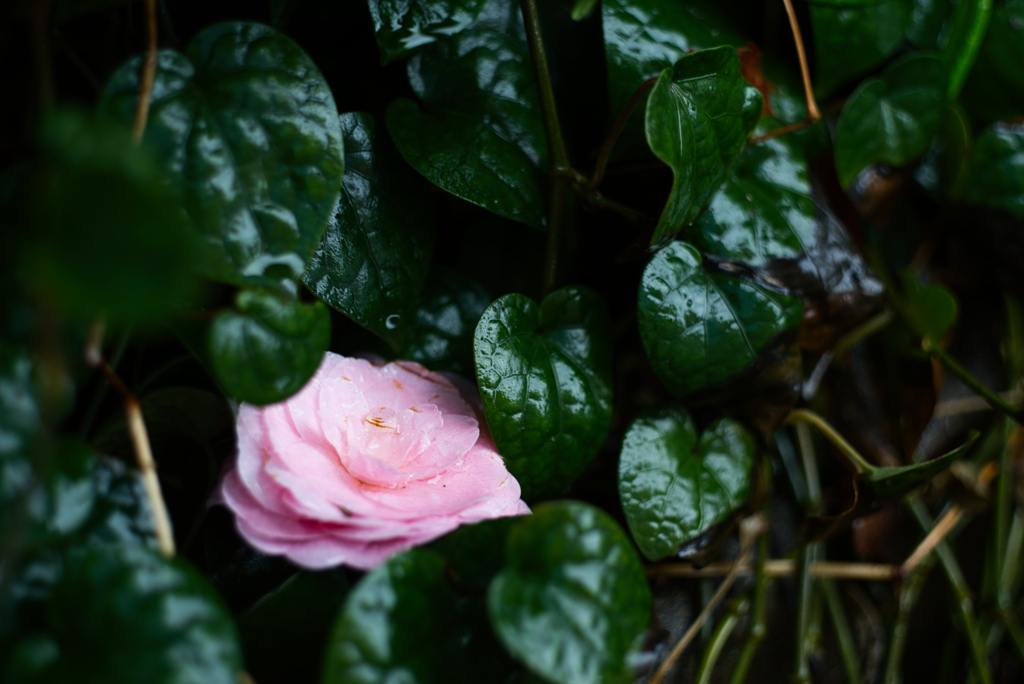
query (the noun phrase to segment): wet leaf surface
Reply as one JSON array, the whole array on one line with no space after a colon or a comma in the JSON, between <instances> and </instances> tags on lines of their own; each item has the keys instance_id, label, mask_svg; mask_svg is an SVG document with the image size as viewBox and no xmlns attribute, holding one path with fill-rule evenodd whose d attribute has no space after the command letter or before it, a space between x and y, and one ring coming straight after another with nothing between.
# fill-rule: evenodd
<instances>
[{"instance_id":1,"label":"wet leaf surface","mask_svg":"<svg viewBox=\"0 0 1024 684\"><path fill-rule=\"evenodd\" d=\"M853 6L822 4L811 4L810 11L816 58L815 87L818 92L828 94L845 82L868 73L897 51L904 40L905 32L911 24L912 3L907 0L886 0L876 3Z\"/></svg>"},{"instance_id":2,"label":"wet leaf surface","mask_svg":"<svg viewBox=\"0 0 1024 684\"><path fill-rule=\"evenodd\" d=\"M698 249L686 243L674 241L656 254L645 269L638 297L638 315L641 337L654 370L672 393L680 397L721 384L753 363L769 342L785 331L794 330L801 323L802 305L798 299L773 292L750 281L706 271Z\"/></svg>"},{"instance_id":3,"label":"wet leaf surface","mask_svg":"<svg viewBox=\"0 0 1024 684\"><path fill-rule=\"evenodd\" d=\"M652 245L672 238L684 226L693 222L714 195L742 150L747 138L757 122L762 106L761 94L743 79L738 56L733 48L723 47L700 51L686 56L663 72L648 99L645 122L647 139L652 151L672 169L674 177L672 189L653 236Z\"/></svg>"},{"instance_id":4,"label":"wet leaf surface","mask_svg":"<svg viewBox=\"0 0 1024 684\"><path fill-rule=\"evenodd\" d=\"M316 66L293 40L264 25L237 22L216 24L197 34L183 54L168 50L160 51L144 140L184 198L185 209L203 237L202 268L207 276L227 283L270 285L284 279L300 278L327 225L340 191L343 167L343 143L334 98ZM128 61L113 75L103 91L101 109L126 124L133 120L139 88L141 57Z\"/></svg>"},{"instance_id":5,"label":"wet leaf surface","mask_svg":"<svg viewBox=\"0 0 1024 684\"><path fill-rule=\"evenodd\" d=\"M980 133L971 152L967 173L961 196L966 201L1006 211L1024 218L1024 124L998 123Z\"/></svg>"},{"instance_id":6,"label":"wet leaf surface","mask_svg":"<svg viewBox=\"0 0 1024 684\"><path fill-rule=\"evenodd\" d=\"M738 422L727 419L716 420L699 435L690 415L683 408L662 408L637 418L626 431L619 463L618 480L620 497L632 535L643 554L650 560L658 560L674 554L682 543L704 533L744 504L749 490L754 451L754 440Z\"/></svg>"},{"instance_id":7,"label":"wet leaf surface","mask_svg":"<svg viewBox=\"0 0 1024 684\"><path fill-rule=\"evenodd\" d=\"M382 63L388 63L406 56L418 48L456 34L472 24L484 4L484 0L444 0L440 2L428 0L369 0L369 7Z\"/></svg>"},{"instance_id":8,"label":"wet leaf surface","mask_svg":"<svg viewBox=\"0 0 1024 684\"><path fill-rule=\"evenodd\" d=\"M743 46L746 42L725 13L713 2L695 1L665 3L654 0L608 0L601 3L602 21L608 79L609 117L617 117L635 91L645 80L659 76L664 69L670 67L690 52L722 45ZM622 157L645 157L650 153L645 139L643 121L638 115L647 100L646 95L639 103L616 145L616 154Z\"/></svg>"},{"instance_id":9,"label":"wet leaf surface","mask_svg":"<svg viewBox=\"0 0 1024 684\"><path fill-rule=\"evenodd\" d=\"M255 290L242 290L237 297L237 310L220 314L209 329L209 347L213 368L218 379L231 395L242 401L261 405L281 401L301 389L318 368L330 340L330 318L324 303L305 304L294 300L288 301L272 293Z\"/></svg>"},{"instance_id":10,"label":"wet leaf surface","mask_svg":"<svg viewBox=\"0 0 1024 684\"><path fill-rule=\"evenodd\" d=\"M427 275L434 239L434 209L432 200L416 176L401 160L383 128L367 113L349 113L340 116L345 148L345 171L339 203L318 248L310 261L304 277L305 283L316 296L397 347L401 345L412 315L412 304L418 297Z\"/></svg>"},{"instance_id":11,"label":"wet leaf surface","mask_svg":"<svg viewBox=\"0 0 1024 684\"><path fill-rule=\"evenodd\" d=\"M938 57L915 53L899 59L884 70L880 77L863 81L846 103L837 125L835 140L836 167L841 185L848 187L858 172L871 164L885 163L900 167L924 154L938 129L942 113L941 103L945 100L948 77L946 67Z\"/></svg>"},{"instance_id":12,"label":"wet leaf surface","mask_svg":"<svg viewBox=\"0 0 1024 684\"><path fill-rule=\"evenodd\" d=\"M401 155L418 172L443 190L506 218L538 228L544 227L541 179L547 168L547 149L519 5L489 0L472 26L457 35L422 50L408 61L409 80L423 107L405 98L389 105L386 125Z\"/></svg>"},{"instance_id":13,"label":"wet leaf surface","mask_svg":"<svg viewBox=\"0 0 1024 684\"><path fill-rule=\"evenodd\" d=\"M649 619L651 596L639 559L624 533L606 513L580 502L557 502L538 505L533 514L519 521L509 534L506 551L509 566L493 580L487 597L492 626L507 649L532 670L548 681L575 684L631 681L630 657L638 651Z\"/></svg>"},{"instance_id":14,"label":"wet leaf surface","mask_svg":"<svg viewBox=\"0 0 1024 684\"><path fill-rule=\"evenodd\" d=\"M611 339L606 307L597 294L588 288L568 287L550 294L539 307L525 295L509 294L493 302L482 316L476 330L474 344L477 377L489 429L510 470L522 487L525 500L556 492L573 480L594 457L607 436L611 418Z\"/></svg>"}]
</instances>

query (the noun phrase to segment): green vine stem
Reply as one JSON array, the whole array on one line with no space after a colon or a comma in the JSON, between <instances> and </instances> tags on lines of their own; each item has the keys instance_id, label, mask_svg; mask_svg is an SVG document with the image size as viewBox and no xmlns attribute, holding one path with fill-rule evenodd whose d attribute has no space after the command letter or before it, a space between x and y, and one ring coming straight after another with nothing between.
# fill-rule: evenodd
<instances>
[{"instance_id":1,"label":"green vine stem","mask_svg":"<svg viewBox=\"0 0 1024 684\"><path fill-rule=\"evenodd\" d=\"M521 8L536 82L538 90L550 162L551 185L548 212L548 236L544 272L544 293L549 293L557 287L558 263L562 240L565 206L565 197L569 178L573 173L561 128L542 35L537 0L521 0Z\"/></svg>"},{"instance_id":2,"label":"green vine stem","mask_svg":"<svg viewBox=\"0 0 1024 684\"><path fill-rule=\"evenodd\" d=\"M936 343L929 338L923 338L921 345L923 351L941 362L949 371L988 403L992 408L1001 412L1019 424L1024 424L1024 409L1014 405L1004 400L982 383Z\"/></svg>"},{"instance_id":3,"label":"green vine stem","mask_svg":"<svg viewBox=\"0 0 1024 684\"><path fill-rule=\"evenodd\" d=\"M987 30L992 8L992 0L976 0L976 8L964 44L957 53L950 69L950 75L948 87L948 95L950 100L956 100L973 66Z\"/></svg>"},{"instance_id":4,"label":"green vine stem","mask_svg":"<svg viewBox=\"0 0 1024 684\"><path fill-rule=\"evenodd\" d=\"M807 409L793 409L783 421L783 425L792 425L799 422L804 422L813 426L850 460L857 472L861 474L867 473L877 468L869 462L851 445L821 416Z\"/></svg>"},{"instance_id":5,"label":"green vine stem","mask_svg":"<svg viewBox=\"0 0 1024 684\"><path fill-rule=\"evenodd\" d=\"M929 555L920 563L903 588L899 595L898 610L896 618L893 624L884 674L882 680L883 684L902 684L902 661L911 614L915 606L929 574L936 559L935 555Z\"/></svg>"},{"instance_id":6,"label":"green vine stem","mask_svg":"<svg viewBox=\"0 0 1024 684\"><path fill-rule=\"evenodd\" d=\"M987 666L984 647L976 623L970 589L951 548L946 541L942 541L935 547L936 555L942 565L954 596L958 615L963 627L971 656L972 671L976 680L982 684L993 684ZM916 493L906 496L905 501L921 528L926 532L931 529L933 522L924 504Z\"/></svg>"},{"instance_id":7,"label":"green vine stem","mask_svg":"<svg viewBox=\"0 0 1024 684\"><path fill-rule=\"evenodd\" d=\"M823 579L819 580L828 610L831 623L835 633L845 674L850 684L857 684L863 681L856 644L837 586L833 580Z\"/></svg>"},{"instance_id":8,"label":"green vine stem","mask_svg":"<svg viewBox=\"0 0 1024 684\"><path fill-rule=\"evenodd\" d=\"M766 615L766 599L768 580L765 570L765 563L769 553L769 537L763 534L759 540L755 567L752 611L750 625L744 645L731 678L730 684L741 684L745 681L758 647L765 637L767 632Z\"/></svg>"},{"instance_id":9,"label":"green vine stem","mask_svg":"<svg viewBox=\"0 0 1024 684\"><path fill-rule=\"evenodd\" d=\"M749 610L749 601L745 600L733 601L725 616L717 625L708 647L705 651L698 671L697 684L709 684L721 653L739 622Z\"/></svg>"}]
</instances>

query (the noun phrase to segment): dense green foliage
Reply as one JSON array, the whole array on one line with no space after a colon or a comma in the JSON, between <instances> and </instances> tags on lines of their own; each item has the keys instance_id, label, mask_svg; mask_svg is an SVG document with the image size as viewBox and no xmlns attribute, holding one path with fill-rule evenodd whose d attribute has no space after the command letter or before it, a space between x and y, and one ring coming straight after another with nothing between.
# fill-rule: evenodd
<instances>
[{"instance_id":1,"label":"dense green foliage","mask_svg":"<svg viewBox=\"0 0 1024 684\"><path fill-rule=\"evenodd\" d=\"M665 681L1010 682L1024 679L1024 437L1021 383L1024 354L1024 0L810 0L794 3L822 119L814 119L783 0L277 0L188 3L177 0L15 0L0 7L0 590L0 682L344 683L623 683L646 679L705 608L704 625ZM234 455L237 405L280 403L304 387L327 352L414 361L477 386L486 426L533 515L469 525L363 573L345 567L313 572L248 547L214 494ZM177 554L169 554L157 494L163 492ZM144 420L157 468L149 472L135 410ZM910 555L933 526L940 532L934 553ZM152 72L147 71L148 20L156 29ZM729 596L711 597L728 568Z\"/></svg>"}]
</instances>

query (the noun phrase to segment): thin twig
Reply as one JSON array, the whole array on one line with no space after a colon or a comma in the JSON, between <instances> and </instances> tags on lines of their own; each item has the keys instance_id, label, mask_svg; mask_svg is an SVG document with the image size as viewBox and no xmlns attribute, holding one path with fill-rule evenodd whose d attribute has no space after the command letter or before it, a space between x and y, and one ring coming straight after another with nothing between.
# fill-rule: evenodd
<instances>
[{"instance_id":1,"label":"thin twig","mask_svg":"<svg viewBox=\"0 0 1024 684\"><path fill-rule=\"evenodd\" d=\"M795 10L791 0L783 0L786 8L798 55L805 94L807 113L806 120L813 124L822 118L814 96L807 60L800 29L798 23Z\"/></svg>"},{"instance_id":2,"label":"thin twig","mask_svg":"<svg viewBox=\"0 0 1024 684\"><path fill-rule=\"evenodd\" d=\"M918 546L901 566L900 571L905 575L913 572L924 558L940 543L959 522L964 512L961 505L954 503L946 511L940 519L932 528Z\"/></svg>"},{"instance_id":3,"label":"thin twig","mask_svg":"<svg viewBox=\"0 0 1024 684\"><path fill-rule=\"evenodd\" d=\"M160 486L146 428L138 400L104 359L100 346L102 338L102 323L96 322L90 331L84 356L87 363L101 371L107 380L123 398L128 428L136 456L138 466L153 518L159 549L162 555L169 558L175 554L175 546L169 517Z\"/></svg>"},{"instance_id":4,"label":"thin twig","mask_svg":"<svg viewBox=\"0 0 1024 684\"><path fill-rule=\"evenodd\" d=\"M151 94L154 82L157 63L157 28L156 5L155 0L146 0L147 51L142 66L140 77L140 91L133 123L132 138L137 144L141 141L146 127L150 105Z\"/></svg>"},{"instance_id":5,"label":"thin twig","mask_svg":"<svg viewBox=\"0 0 1024 684\"><path fill-rule=\"evenodd\" d=\"M783 0L787 11L800 65L807 112L804 120L783 126L754 137L749 140L749 144L755 144L809 127L821 120L822 116L815 99L804 46L794 7L791 0Z\"/></svg>"},{"instance_id":6,"label":"thin twig","mask_svg":"<svg viewBox=\"0 0 1024 684\"><path fill-rule=\"evenodd\" d=\"M740 525L741 543L740 554L710 600L705 604L704 608L666 658L647 684L659 684L697 634L704 623L727 594L747 563L753 543L767 528L765 521L758 514L743 520Z\"/></svg>"},{"instance_id":7,"label":"thin twig","mask_svg":"<svg viewBox=\"0 0 1024 684\"><path fill-rule=\"evenodd\" d=\"M811 576L824 579L887 581L897 578L900 573L900 566L889 564L860 563L832 561L814 561L809 568ZM659 576L689 578L719 577L728 574L736 564L728 562L713 562L699 568L689 563L677 563L648 566L645 571L648 576ZM797 568L796 561L788 559L765 560L764 569L765 576L769 578L779 578L795 576ZM756 568L752 565L743 565L737 570L740 575L752 574Z\"/></svg>"},{"instance_id":8,"label":"thin twig","mask_svg":"<svg viewBox=\"0 0 1024 684\"><path fill-rule=\"evenodd\" d=\"M627 124L633 110L646 93L653 88L658 81L658 77L653 77L643 82L634 92L621 111L617 119L608 134L598 156L593 174L585 188L589 190L596 190L603 179L611 154L618 139Z\"/></svg>"},{"instance_id":9,"label":"thin twig","mask_svg":"<svg viewBox=\"0 0 1024 684\"><path fill-rule=\"evenodd\" d=\"M935 549L956 526L964 514L964 509L959 503L953 503L945 512L902 565L900 569L901 574L906 575L912 572L931 551ZM995 461L990 461L982 468L977 477L980 490L985 491L999 471L999 467Z\"/></svg>"},{"instance_id":10,"label":"thin twig","mask_svg":"<svg viewBox=\"0 0 1024 684\"><path fill-rule=\"evenodd\" d=\"M970 589L953 552L946 540L940 540L935 547L936 555L942 566L954 595L957 614L966 637L971 657L971 663L974 676L980 684L992 684L992 678L988 671L984 649L978 630L973 607L973 602ZM912 494L906 497L905 502L922 529L929 530L934 526L926 508L918 495ZM992 470L990 475L983 470L979 475L979 481L985 476L990 480L994 474Z\"/></svg>"}]
</instances>

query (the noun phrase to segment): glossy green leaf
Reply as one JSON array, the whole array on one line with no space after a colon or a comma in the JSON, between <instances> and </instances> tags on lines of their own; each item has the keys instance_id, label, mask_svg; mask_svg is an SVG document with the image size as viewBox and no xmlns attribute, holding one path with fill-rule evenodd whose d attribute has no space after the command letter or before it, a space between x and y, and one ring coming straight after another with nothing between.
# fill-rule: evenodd
<instances>
[{"instance_id":1,"label":"glossy green leaf","mask_svg":"<svg viewBox=\"0 0 1024 684\"><path fill-rule=\"evenodd\" d=\"M880 77L866 80L857 88L846 103L840 116L835 135L835 153L836 167L841 185L848 187L860 171L871 164L882 163L901 166L924 154L939 127L948 79L947 69L938 57L914 52L886 67Z\"/></svg>"},{"instance_id":2,"label":"glossy green leaf","mask_svg":"<svg viewBox=\"0 0 1024 684\"><path fill-rule=\"evenodd\" d=\"M99 315L119 323L154 322L174 307L183 305L194 287L195 233L180 209L179 197L165 185L152 157L132 143L127 129L108 121L65 111L46 118L39 136L45 159L30 172L26 199L28 218L33 230L27 237L22 264L34 290L56 301L70 312L86 320Z\"/></svg>"},{"instance_id":3,"label":"glossy green leaf","mask_svg":"<svg viewBox=\"0 0 1024 684\"><path fill-rule=\"evenodd\" d=\"M309 264L304 277L305 283L319 298L394 345L400 346L412 315L412 309L426 278L433 246L434 230L434 204L419 178L407 168L395 151L385 131L380 130L372 116L360 112L340 115L345 151L345 173L340 201L321 243Z\"/></svg>"},{"instance_id":4,"label":"glossy green leaf","mask_svg":"<svg viewBox=\"0 0 1024 684\"><path fill-rule=\"evenodd\" d=\"M287 301L272 293L258 290L241 290L236 301L238 310L219 314L210 328L208 342L212 365L218 379L230 395L249 403L262 405L282 401L302 388L318 368L330 341L330 318L326 307L320 302L305 304L295 300Z\"/></svg>"},{"instance_id":5,"label":"glossy green leaf","mask_svg":"<svg viewBox=\"0 0 1024 684\"><path fill-rule=\"evenodd\" d=\"M485 0L368 0L382 65L405 56L417 48L457 34L472 24L480 12Z\"/></svg>"},{"instance_id":6,"label":"glossy green leaf","mask_svg":"<svg viewBox=\"0 0 1024 684\"><path fill-rule=\"evenodd\" d=\"M693 222L724 181L756 124L762 108L761 94L743 79L736 51L729 46L695 52L679 60L674 67L663 72L648 99L645 122L646 136L652 152L672 168L674 179L673 186L652 238L652 245L672 238L682 227Z\"/></svg>"},{"instance_id":7,"label":"glossy green leaf","mask_svg":"<svg viewBox=\"0 0 1024 684\"><path fill-rule=\"evenodd\" d=\"M36 671L26 673L25 682L66 681L125 683L144 681L159 684L236 684L242 664L235 628L219 597L198 573L179 560L166 561L155 552L137 547L96 547L67 554L62 575L56 583L46 609L46 640L57 648L52 657L36 659ZM27 647L38 648L38 642Z\"/></svg>"},{"instance_id":8,"label":"glossy green leaf","mask_svg":"<svg viewBox=\"0 0 1024 684\"><path fill-rule=\"evenodd\" d=\"M752 437L737 421L722 418L709 425L699 437L692 419L684 409L671 407L651 412L636 419L626 432L619 461L618 482L620 497L630 531L639 548L648 559L657 560L675 554L680 544L702 534L743 505L747 497L753 464L754 444Z\"/></svg>"},{"instance_id":9,"label":"glossy green leaf","mask_svg":"<svg viewBox=\"0 0 1024 684\"><path fill-rule=\"evenodd\" d=\"M968 171L969 153L973 145L971 126L966 113L959 104L947 101L942 111L938 129L931 145L914 172L914 179L935 199L945 198L956 188L960 186Z\"/></svg>"},{"instance_id":10,"label":"glossy green leaf","mask_svg":"<svg viewBox=\"0 0 1024 684\"><path fill-rule=\"evenodd\" d=\"M508 536L506 554L509 565L492 582L487 598L492 625L508 651L547 681L559 684L595 684L633 681L630 659L638 651L649 620L652 597L639 559L626 535L605 512L586 504L568 501L543 504L515 525Z\"/></svg>"},{"instance_id":11,"label":"glossy green leaf","mask_svg":"<svg viewBox=\"0 0 1024 684\"><path fill-rule=\"evenodd\" d=\"M343 569L315 572L301 570L239 617L238 626L244 651L247 671L261 684L318 681L322 659L335 617L350 588Z\"/></svg>"},{"instance_id":12,"label":"glossy green leaf","mask_svg":"<svg viewBox=\"0 0 1024 684\"><path fill-rule=\"evenodd\" d=\"M473 337L478 321L491 302L491 297L479 283L458 271L440 270L431 274L415 310L402 353L403 358L417 362L434 371L448 371L467 376L473 375Z\"/></svg>"},{"instance_id":13,"label":"glossy green leaf","mask_svg":"<svg viewBox=\"0 0 1024 684\"><path fill-rule=\"evenodd\" d=\"M935 282L923 287L913 275L908 272L902 274L903 298L901 304L906 322L916 335L937 342L943 338L957 317L957 301L953 294L945 287Z\"/></svg>"},{"instance_id":14,"label":"glossy green leaf","mask_svg":"<svg viewBox=\"0 0 1024 684\"><path fill-rule=\"evenodd\" d=\"M852 7L815 4L810 6L811 26L815 45L816 65L813 84L819 93L828 94L841 84L868 73L880 65L902 45L906 31L911 24L912 0L886 0L875 4Z\"/></svg>"},{"instance_id":15,"label":"glossy green leaf","mask_svg":"<svg viewBox=\"0 0 1024 684\"><path fill-rule=\"evenodd\" d=\"M971 152L967 175L960 196L965 201L1007 211L1024 217L1024 124L998 123L986 129L979 135Z\"/></svg>"},{"instance_id":16,"label":"glossy green leaf","mask_svg":"<svg viewBox=\"0 0 1024 684\"><path fill-rule=\"evenodd\" d=\"M0 341L0 529L8 529L7 517L12 513L14 502L26 493L33 480L33 473L29 451L42 424L42 416L37 402L34 383L34 365L27 352Z\"/></svg>"},{"instance_id":17,"label":"glossy green leaf","mask_svg":"<svg viewBox=\"0 0 1024 684\"><path fill-rule=\"evenodd\" d=\"M476 373L489 428L499 450L528 499L559 491L576 477L593 458L607 437L612 411L611 396L612 366L610 325L604 303L594 291L581 287L567 287L550 294L539 307L529 297L515 293L497 299L484 313L476 329L474 340Z\"/></svg>"},{"instance_id":18,"label":"glossy green leaf","mask_svg":"<svg viewBox=\"0 0 1024 684\"><path fill-rule=\"evenodd\" d=\"M659 0L603 0L601 4L602 21L605 43L605 57L608 78L609 116L617 117L636 90L643 82L660 74L690 52L722 45L743 46L746 41L722 9L714 3L701 0L681 0L670 2ZM647 96L638 105L616 144L616 154L626 158L649 155L644 132L643 118L639 116Z\"/></svg>"},{"instance_id":19,"label":"glossy green leaf","mask_svg":"<svg viewBox=\"0 0 1024 684\"><path fill-rule=\"evenodd\" d=\"M927 461L908 466L896 467L880 467L872 470L863 476L875 493L882 497L895 497L903 494L948 468L956 461L963 457L978 438L978 432L973 432L965 444L943 455Z\"/></svg>"},{"instance_id":20,"label":"glossy green leaf","mask_svg":"<svg viewBox=\"0 0 1024 684\"><path fill-rule=\"evenodd\" d=\"M575 0L572 9L572 18L576 21L581 21L587 18L591 15L597 4L597 0Z\"/></svg>"},{"instance_id":21,"label":"glossy green leaf","mask_svg":"<svg viewBox=\"0 0 1024 684\"><path fill-rule=\"evenodd\" d=\"M773 259L798 257L816 241L818 219L816 205L812 198L806 165L797 150L784 139L774 138L746 148L740 157L734 171L699 219L693 235L694 244L706 252L741 261L752 266L759 266Z\"/></svg>"},{"instance_id":22,"label":"glossy green leaf","mask_svg":"<svg viewBox=\"0 0 1024 684\"><path fill-rule=\"evenodd\" d=\"M89 518L79 531L78 537L87 540L90 545L141 546L154 550L158 549L155 526L149 501L141 475L134 469L115 459L93 456L95 466L92 473L96 494L96 500Z\"/></svg>"},{"instance_id":23,"label":"glossy green leaf","mask_svg":"<svg viewBox=\"0 0 1024 684\"><path fill-rule=\"evenodd\" d=\"M504 554L506 539L509 531L519 520L515 517L504 517L462 526L432 543L429 547L444 556L462 592L484 592L495 575L505 567Z\"/></svg>"},{"instance_id":24,"label":"glossy green leaf","mask_svg":"<svg viewBox=\"0 0 1024 684\"><path fill-rule=\"evenodd\" d=\"M962 101L975 121L988 122L1016 117L1024 114L1024 70L1019 68L1024 61L1024 0L1007 0L993 4L984 40L964 89Z\"/></svg>"},{"instance_id":25,"label":"glossy green leaf","mask_svg":"<svg viewBox=\"0 0 1024 684\"><path fill-rule=\"evenodd\" d=\"M343 171L343 141L336 108L330 89L312 61L291 39L266 26L248 23L221 23L205 29L193 39L184 55L173 51L160 51L144 144L155 152L166 174L182 192L186 211L203 236L203 270L209 277L229 283L268 285L283 279L298 279L320 241L338 197ZM138 92L141 57L127 61L110 79L102 95L101 108L126 123L133 119Z\"/></svg>"},{"instance_id":26,"label":"glossy green leaf","mask_svg":"<svg viewBox=\"0 0 1024 684\"><path fill-rule=\"evenodd\" d=\"M720 385L756 362L761 352L782 332L795 329L801 324L802 306L801 300L770 291L750 281L705 271L701 255L692 245L674 241L656 254L646 268L641 280L638 301L638 319L642 341L655 372L673 394L680 397Z\"/></svg>"},{"instance_id":27,"label":"glossy green leaf","mask_svg":"<svg viewBox=\"0 0 1024 684\"><path fill-rule=\"evenodd\" d=\"M417 549L395 556L365 576L349 595L336 620L325 657L323 684L360 684L394 682L413 684L451 683L456 684L484 681L500 673L493 671L481 680L471 674L472 618L464 614L465 606L453 589L445 571L444 557L433 551Z\"/></svg>"},{"instance_id":28,"label":"glossy green leaf","mask_svg":"<svg viewBox=\"0 0 1024 684\"><path fill-rule=\"evenodd\" d=\"M504 217L539 228L543 226L543 175L547 170L546 143L519 4L488 0L475 22L459 34L421 50L408 61L410 83L423 106L402 98L389 105L386 124L398 150L409 164L430 181L450 193Z\"/></svg>"}]
</instances>

